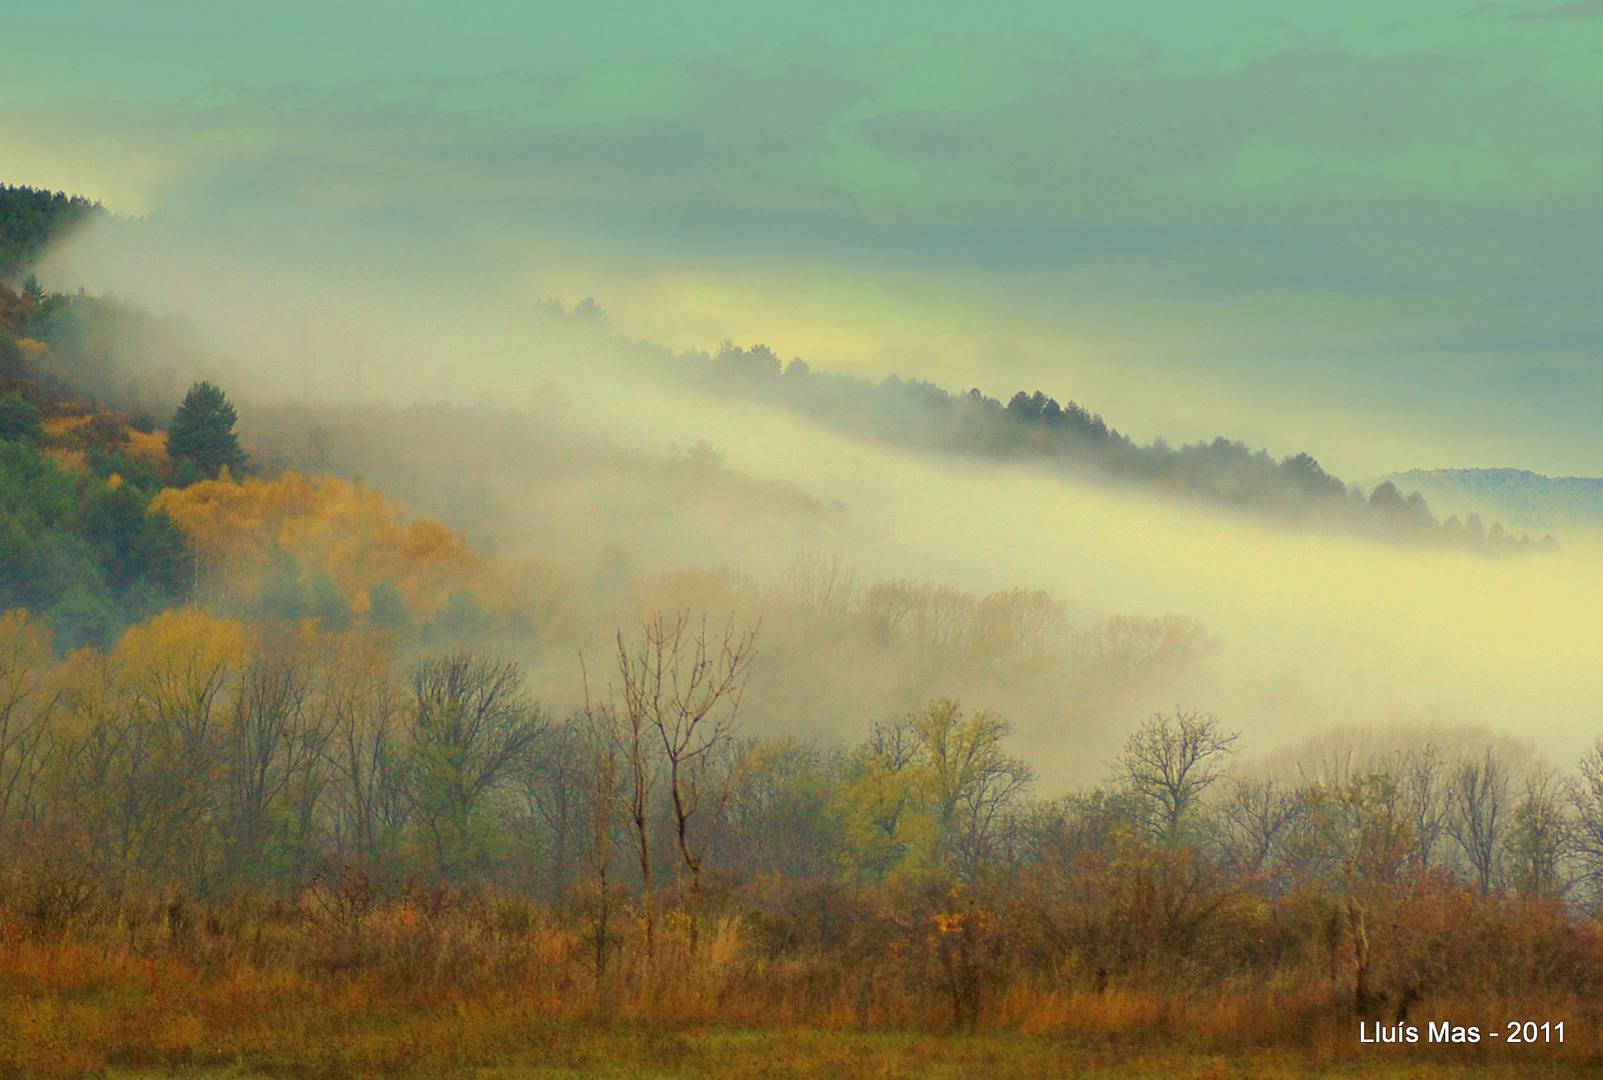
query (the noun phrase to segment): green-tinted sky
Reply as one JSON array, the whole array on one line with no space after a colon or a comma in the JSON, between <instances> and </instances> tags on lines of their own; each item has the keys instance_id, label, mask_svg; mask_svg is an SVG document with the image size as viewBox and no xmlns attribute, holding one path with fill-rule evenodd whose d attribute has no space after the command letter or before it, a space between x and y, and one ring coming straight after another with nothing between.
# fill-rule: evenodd
<instances>
[{"instance_id":1,"label":"green-tinted sky","mask_svg":"<svg viewBox=\"0 0 1603 1080\"><path fill-rule=\"evenodd\" d=\"M582 4L529 0L444 4L422 0L282 0L263 2L202 0L5 0L0 6L5 90L10 96L83 92L178 97L213 79L335 81L374 74L472 74L505 69L574 68L634 52L682 58L747 54L806 37L845 47L869 44L917 28L955 35L1044 32L1064 36L1134 35L1170 50L1197 52L1228 43L1242 26L1273 17L1313 38L1329 38L1356 24L1396 21L1396 6L1353 1L1289 4L1263 0L1129 0L1116 4L1076 0L1048 3L899 0L790 3L773 0L595 0ZM1412 17L1450 15L1477 5L1450 1L1412 4Z\"/></svg>"},{"instance_id":2,"label":"green-tinted sky","mask_svg":"<svg viewBox=\"0 0 1603 1080\"><path fill-rule=\"evenodd\" d=\"M211 3L145 0L0 0L0 180L85 190L130 213L160 208L223 236L237 222L300 222L317 238L360 237L441 258L477 258L568 302L593 292L623 328L681 346L757 338L826 366L920 375L1003 393L1025 384L1084 400L1142 436L1237 434L1281 452L1307 447L1349 475L1419 466L1526 465L1548 471L1603 473L1603 443L1592 420L1603 397L1603 2L1573 2L973 4L937 3Z\"/></svg>"}]
</instances>

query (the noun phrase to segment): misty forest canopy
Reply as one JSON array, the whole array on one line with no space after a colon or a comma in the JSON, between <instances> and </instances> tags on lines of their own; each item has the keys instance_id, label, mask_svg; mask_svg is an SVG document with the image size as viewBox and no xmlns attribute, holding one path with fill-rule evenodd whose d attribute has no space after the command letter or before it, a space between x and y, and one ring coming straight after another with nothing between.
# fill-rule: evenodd
<instances>
[{"instance_id":1,"label":"misty forest canopy","mask_svg":"<svg viewBox=\"0 0 1603 1080\"><path fill-rule=\"evenodd\" d=\"M104 314L104 304L87 297L47 296L33 287L20 296L0 281L0 609L24 608L42 614L62 649L109 642L127 626L185 599L192 562L183 536L168 516L151 508L164 485L178 480L149 419L86 403L71 387L95 367L83 348L85 324Z\"/></svg>"},{"instance_id":2,"label":"misty forest canopy","mask_svg":"<svg viewBox=\"0 0 1603 1080\"><path fill-rule=\"evenodd\" d=\"M74 227L96 214L104 212L100 204L85 198L24 187L0 185L0 276L8 275L36 259L51 240L58 239Z\"/></svg>"},{"instance_id":3,"label":"misty forest canopy","mask_svg":"<svg viewBox=\"0 0 1603 1080\"><path fill-rule=\"evenodd\" d=\"M147 339L158 357L185 347L182 328L102 297L14 290L0 282L0 529L0 605L30 611L57 651L105 649L168 609L189 604L265 633L310 622L332 633L379 633L403 651L485 643L570 657L590 629L632 619L635 602L715 611L751 607L768 628L769 651L787 658L758 672L752 713L785 711L788 721L824 725L843 715L893 715L938 692L978 697L1019 714L1041 709L1061 717L1110 707L1133 687L1164 678L1212 647L1201 627L1186 619L1117 616L1095 626L1071 626L1062 605L1044 593L1012 589L983 597L911 580L857 584L849 569L835 564L800 564L773 588L728 569L647 579L605 561L590 575L540 555L513 562L474 553L461 535L435 520L414 518L364 483L292 472L299 460L268 448L254 470L239 444L236 409L220 385L197 381L174 410L121 376L119 345ZM639 477L654 491L704 506L753 494L734 477L699 460L656 462ZM351 412L303 407L286 419L297 436L362 422ZM818 513L818 504L796 491L762 489L766 514ZM406 422L388 413L373 422L404 441ZM540 445L503 430L519 455L540 454Z\"/></svg>"},{"instance_id":4,"label":"misty forest canopy","mask_svg":"<svg viewBox=\"0 0 1603 1080\"><path fill-rule=\"evenodd\" d=\"M1162 437L1142 446L1072 399L1065 405L1039 391L1017 393L1005 403L974 390L956 395L928 382L890 377L879 384L839 373L815 372L799 357L786 364L764 344L742 349L726 341L715 354L690 353L669 360L674 374L711 393L744 398L788 409L851 435L913 448L1001 461L1041 462L1078 473L1141 485L1156 491L1282 519L1360 533L1384 539L1451 544L1487 553L1509 553L1553 544L1551 536L1538 545L1527 536L1514 537L1495 522L1488 530L1477 514L1438 521L1418 491L1405 495L1391 481L1382 482L1368 494L1327 473L1306 451L1276 460L1267 453L1225 438L1172 447Z\"/></svg>"},{"instance_id":5,"label":"misty forest canopy","mask_svg":"<svg viewBox=\"0 0 1603 1080\"><path fill-rule=\"evenodd\" d=\"M765 345L743 350L727 342L714 354L690 354L672 359L673 373L706 391L778 405L851 434L910 447L1002 461L1034 461L1252 513L1393 540L1450 544L1486 553L1510 553L1535 547L1529 537L1509 535L1497 522L1486 528L1478 514L1437 520L1419 491L1405 495L1388 479L1367 494L1330 475L1306 451L1279 459L1223 437L1173 448L1162 437L1143 447L1073 400L1065 405L1039 391L1018 393L1005 403L974 390L956 395L927 382L891 377L878 384L840 374L814 372L800 358L786 365ZM18 391L60 400L84 397L140 415L145 431L152 429L154 404L118 373L115 343L132 338L171 342L176 330L136 308L93 296L46 295L30 278L22 294L0 302L0 359ZM178 486L244 468L244 455L232 431L237 416L218 387L202 382L192 389L175 416L165 447ZM100 208L84 199L15 186L0 188L0 220L6 223L0 263L20 264ZM592 300L576 307L572 319L604 332L605 316ZM25 366L22 341L36 342Z\"/></svg>"}]
</instances>

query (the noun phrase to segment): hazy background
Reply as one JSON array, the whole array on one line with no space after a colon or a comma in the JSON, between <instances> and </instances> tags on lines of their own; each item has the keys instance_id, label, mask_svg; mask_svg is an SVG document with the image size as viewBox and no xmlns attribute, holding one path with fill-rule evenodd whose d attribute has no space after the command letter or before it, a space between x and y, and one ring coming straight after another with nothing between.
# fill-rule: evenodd
<instances>
[{"instance_id":1,"label":"hazy background","mask_svg":"<svg viewBox=\"0 0 1603 1080\"><path fill-rule=\"evenodd\" d=\"M669 546L616 527L642 565L731 562L772 577L801 549L837 550L866 578L918 577L981 592L1018 585L1052 589L1080 620L1122 611L1199 616L1223 644L1177 693L1224 714L1263 749L1332 723L1481 723L1570 758L1596 734L1603 643L1603 574L1583 515L1557 558L1499 562L1307 534L1028 471L958 463L867 446L764 409L642 383L612 333L683 349L759 341L825 370L914 376L1003 396L1027 388L1081 401L1139 439L1233 436L1280 455L1306 449L1348 481L1413 469L1516 467L1554 475L1603 476L1599 424L1603 215L1603 5L1578 3L972 5L544 4L0 2L0 180L90 194L127 217L83 238L45 270L52 285L110 290L193 321L239 394L346 402L446 400L520 407L659 456L707 438L736 470L841 510L798 527L690 529ZM570 530L516 528L543 513L512 462L471 479L484 506L454 522L484 543L597 550L577 511ZM589 295L607 316L586 330L561 313ZM191 371L151 358L151 376L181 394ZM1026 731L1050 730L1054 717L1023 717Z\"/></svg>"}]
</instances>

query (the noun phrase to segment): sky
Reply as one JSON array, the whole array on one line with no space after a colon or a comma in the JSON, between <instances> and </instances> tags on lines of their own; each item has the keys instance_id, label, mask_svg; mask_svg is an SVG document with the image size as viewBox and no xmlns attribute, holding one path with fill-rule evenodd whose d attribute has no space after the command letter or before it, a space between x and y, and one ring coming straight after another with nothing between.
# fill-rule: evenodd
<instances>
[{"instance_id":1,"label":"sky","mask_svg":"<svg viewBox=\"0 0 1603 1080\"><path fill-rule=\"evenodd\" d=\"M1291 5L1264 0L1140 0L1114 5L1087 2L970 4L944 0L790 4L764 0L701 0L691 3L602 0L581 5L520 0L443 5L415 0L282 0L272 3L139 0L7 0L0 8L6 27L7 94L11 98L83 94L181 99L211 80L334 84L347 79L416 74L467 76L517 69L570 69L641 53L682 59L750 54L809 39L845 48L879 43L913 28L951 35L1045 32L1076 37L1133 35L1168 49L1199 51L1226 44L1243 25L1275 18L1314 38L1334 35L1355 19L1378 17L1382 5L1346 2ZM1421 5L1420 12L1458 12L1474 4ZM66 64L46 58L57 50L71 50Z\"/></svg>"},{"instance_id":2,"label":"sky","mask_svg":"<svg viewBox=\"0 0 1603 1080\"><path fill-rule=\"evenodd\" d=\"M123 216L48 268L61 288L82 282L188 318L280 393L308 390L308 338L330 355L318 385L352 395L518 402L551 383L619 440L658 449L710 437L736 467L856 508L849 557L869 575L947 580L966 588L1050 587L1086 613L1175 611L1203 618L1227 644L1199 690L1262 738L1305 733L1312 723L1465 720L1528 733L1555 724L1547 749L1567 755L1590 739L1603 561L1583 537L1558 561L1511 568L1285 534L1019 475L887 458L751 409L644 398L571 356L542 353L528 312L593 296L617 332L683 350L762 342L819 370L914 377L1003 397L1023 388L1081 402L1140 440L1236 437L1280 455L1305 450L1349 481L1408 469L1519 467L1555 475L1603 476L1603 4L1538 0L1354 2L911 3L263 3L132 0L0 0L0 181L84 192Z\"/></svg>"},{"instance_id":3,"label":"sky","mask_svg":"<svg viewBox=\"0 0 1603 1080\"><path fill-rule=\"evenodd\" d=\"M1603 475L1603 445L1591 423L1598 387L1603 75L1603 8L1588 2L973 4L186 3L175 0L0 0L0 169L10 181L83 191L124 213L233 217L278 206L329 213L339 228L419 227L569 303L592 293L623 331L682 348L758 340L819 366L878 376L896 372L1005 395L1025 386L1087 403L1136 436L1181 441L1224 433L1286 454L1303 448L1352 479L1410 468L1523 467L1554 474Z\"/></svg>"}]
</instances>

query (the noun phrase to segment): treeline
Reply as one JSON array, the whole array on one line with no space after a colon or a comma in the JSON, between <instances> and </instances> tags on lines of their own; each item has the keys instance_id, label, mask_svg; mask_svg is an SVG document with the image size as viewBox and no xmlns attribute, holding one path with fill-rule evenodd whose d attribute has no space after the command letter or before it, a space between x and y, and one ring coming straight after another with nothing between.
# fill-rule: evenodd
<instances>
[{"instance_id":1,"label":"treeline","mask_svg":"<svg viewBox=\"0 0 1603 1080\"><path fill-rule=\"evenodd\" d=\"M755 995L797 1018L978 1025L1018 1014L1024 1000L1122 993L1231 994L1312 1014L1396 1020L1452 1002L1593 1000L1603 945L1594 920L1603 896L1603 757L1595 750L1565 777L1515 745L1471 736L1416 738L1404 748L1328 742L1280 768L1238 768L1239 738L1214 716L1181 709L1152 716L1132 732L1101 785L1042 800L1001 716L937 699L844 745L743 735L740 706L755 655L755 630L655 614L589 671L589 706L556 716L532 699L518 666L485 651L453 650L398 663L384 635L250 626L189 610L164 614L128 632L116 647L54 662L36 621L16 611L0 622L0 833L6 845L0 904L30 934L53 940L94 933L99 920L160 895L169 912L197 902L223 939L266 919L275 935L316 931L302 946L353 972L390 963L405 941L438 950L450 911L479 912L448 935L458 971L520 970L557 995L650 995L655 978L715 965L729 993ZM280 896L278 908L239 907L241 896Z\"/></svg>"},{"instance_id":2,"label":"treeline","mask_svg":"<svg viewBox=\"0 0 1603 1080\"><path fill-rule=\"evenodd\" d=\"M1161 438L1142 446L1075 401L1064 405L1040 392L1016 394L1005 404L976 390L956 395L930 383L891 376L879 384L841 374L814 373L800 358L786 364L765 345L742 349L727 341L715 354L685 354L668 361L678 374L710 393L748 398L795 411L854 436L905 446L1001 461L1035 461L1227 507L1397 541L1447 544L1489 554L1508 554L1552 545L1552 537L1515 536L1496 522L1488 528L1477 514L1438 521L1419 492L1405 495L1389 480L1367 494L1328 473L1305 452L1275 460L1268 453L1225 438L1173 447Z\"/></svg>"},{"instance_id":3,"label":"treeline","mask_svg":"<svg viewBox=\"0 0 1603 1080\"><path fill-rule=\"evenodd\" d=\"M50 242L63 236L87 220L104 211L99 203L80 196L69 196L61 192L0 184L0 277L11 274L36 259Z\"/></svg>"}]
</instances>

